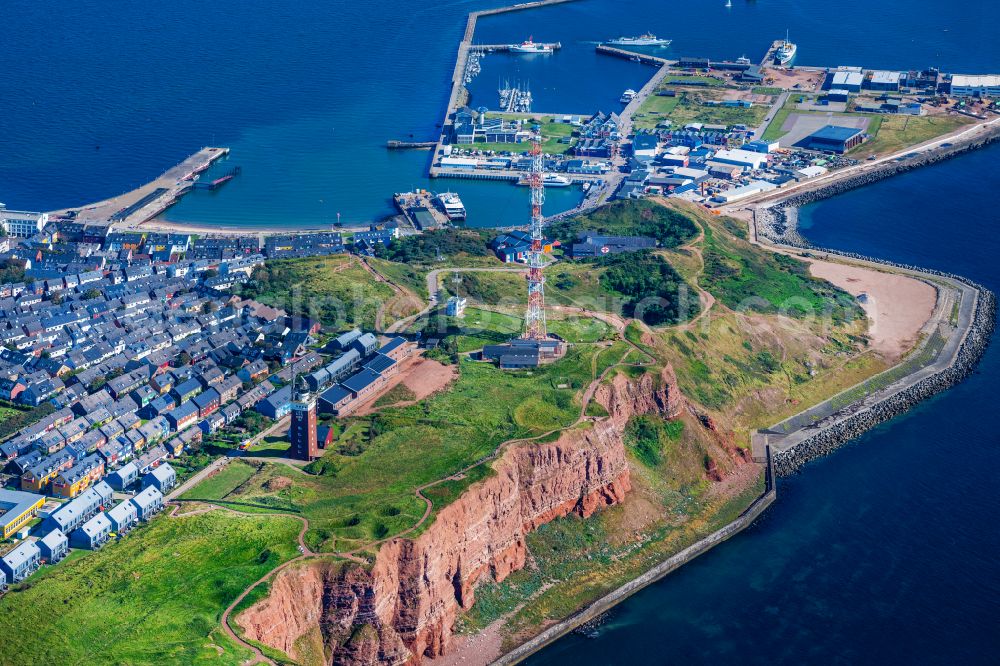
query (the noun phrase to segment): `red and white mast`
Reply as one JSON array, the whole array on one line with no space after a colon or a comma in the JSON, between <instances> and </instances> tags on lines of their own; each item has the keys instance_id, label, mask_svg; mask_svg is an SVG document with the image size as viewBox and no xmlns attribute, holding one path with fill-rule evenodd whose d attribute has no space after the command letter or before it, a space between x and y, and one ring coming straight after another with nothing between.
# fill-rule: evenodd
<instances>
[{"instance_id":1,"label":"red and white mast","mask_svg":"<svg viewBox=\"0 0 1000 666\"><path fill-rule=\"evenodd\" d=\"M547 332L544 309L543 247L543 219L542 208L545 196L543 180L544 160L541 144L541 135L539 125L534 125L531 141L531 169L528 176L531 200L531 247L527 255L528 273L527 277L528 289L528 302L523 339L531 340L543 340L547 338Z\"/></svg>"}]
</instances>

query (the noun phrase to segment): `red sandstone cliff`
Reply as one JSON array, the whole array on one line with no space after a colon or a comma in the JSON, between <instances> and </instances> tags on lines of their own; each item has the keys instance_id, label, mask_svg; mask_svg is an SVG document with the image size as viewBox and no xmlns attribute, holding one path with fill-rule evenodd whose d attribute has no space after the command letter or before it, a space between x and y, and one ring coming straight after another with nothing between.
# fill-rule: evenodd
<instances>
[{"instance_id":1,"label":"red sandstone cliff","mask_svg":"<svg viewBox=\"0 0 1000 666\"><path fill-rule=\"evenodd\" d=\"M619 376L594 394L611 416L565 433L555 443L522 445L508 449L493 465L497 474L469 488L459 499L441 510L426 531L415 539L395 539L383 545L370 572L351 564L313 563L290 568L276 576L269 596L237 618L247 636L296 657L303 641L323 641L323 651L336 664L354 665L419 663L422 656L436 656L447 652L457 614L473 604L476 583L486 575L499 582L526 564L526 534L549 521L573 513L586 518L599 508L620 502L631 487L622 434L629 417L638 413L679 414L681 405L671 371L656 379L648 374L634 380Z\"/></svg>"}]
</instances>

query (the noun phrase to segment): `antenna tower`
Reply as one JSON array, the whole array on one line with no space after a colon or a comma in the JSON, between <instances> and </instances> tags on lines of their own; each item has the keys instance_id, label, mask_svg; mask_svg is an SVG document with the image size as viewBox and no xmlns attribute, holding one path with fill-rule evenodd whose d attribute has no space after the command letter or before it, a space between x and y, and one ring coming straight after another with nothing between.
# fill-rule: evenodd
<instances>
[{"instance_id":1,"label":"antenna tower","mask_svg":"<svg viewBox=\"0 0 1000 666\"><path fill-rule=\"evenodd\" d=\"M542 152L540 126L534 125L531 141L531 170L528 176L531 200L531 248L527 254L528 273L527 277L528 289L528 302L523 339L534 340L543 340L547 338L547 331L544 310L544 278L542 274L543 264L543 221L542 208L545 196L543 180L544 160Z\"/></svg>"}]
</instances>

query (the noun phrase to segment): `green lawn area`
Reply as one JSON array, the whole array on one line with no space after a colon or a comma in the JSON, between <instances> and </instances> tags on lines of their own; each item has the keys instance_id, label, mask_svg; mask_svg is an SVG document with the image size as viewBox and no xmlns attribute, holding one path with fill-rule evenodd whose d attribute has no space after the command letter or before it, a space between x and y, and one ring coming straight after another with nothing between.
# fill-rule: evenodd
<instances>
[{"instance_id":1,"label":"green lawn area","mask_svg":"<svg viewBox=\"0 0 1000 666\"><path fill-rule=\"evenodd\" d=\"M193 488L184 493L181 498L187 500L222 500L251 477L257 471L256 467L244 461L234 460L226 465L216 473L210 476Z\"/></svg>"},{"instance_id":2,"label":"green lawn area","mask_svg":"<svg viewBox=\"0 0 1000 666\"><path fill-rule=\"evenodd\" d=\"M964 125L975 123L974 119L958 115L932 116L886 115L881 117L875 138L858 146L851 152L865 154L886 154L899 151L950 132Z\"/></svg>"},{"instance_id":3,"label":"green lawn area","mask_svg":"<svg viewBox=\"0 0 1000 666\"><path fill-rule=\"evenodd\" d=\"M570 124L555 121L552 117L544 117L536 120L540 127L543 140L542 147L544 153L551 154L564 154L572 147L573 143L560 143L559 139L571 136L576 128ZM504 151L519 153L530 150L530 143L494 143L478 142L472 145L477 149L483 150ZM499 114L505 118L533 118L530 116L519 114ZM526 127L530 128L531 120L529 120ZM492 117L496 114L488 114Z\"/></svg>"},{"instance_id":4,"label":"green lawn area","mask_svg":"<svg viewBox=\"0 0 1000 666\"><path fill-rule=\"evenodd\" d=\"M453 319L453 324L465 330L457 337L458 351L463 352L479 349L485 345L502 342L523 332L523 317L516 315L470 307L466 311L464 319ZM609 338L613 335L611 327L599 320L587 317L564 317L550 314L547 318L547 325L550 332L571 343L592 343Z\"/></svg>"},{"instance_id":5,"label":"green lawn area","mask_svg":"<svg viewBox=\"0 0 1000 666\"><path fill-rule=\"evenodd\" d=\"M548 304L584 307L591 310L617 313L621 312L621 296L601 286L600 278L604 271L603 267L564 260L551 266L544 273L546 280L546 299ZM525 274L517 272L460 273L461 281L457 282L447 277L444 284L449 293L467 297L473 302L496 306L518 308L523 304L525 296Z\"/></svg>"},{"instance_id":6,"label":"green lawn area","mask_svg":"<svg viewBox=\"0 0 1000 666\"><path fill-rule=\"evenodd\" d=\"M393 298L395 292L387 285L377 281L360 265L355 257L344 255L269 261L254 271L252 280L242 290L243 295L291 312L321 320L324 325L339 329L357 325L367 328L373 327L378 307Z\"/></svg>"},{"instance_id":7,"label":"green lawn area","mask_svg":"<svg viewBox=\"0 0 1000 666\"><path fill-rule=\"evenodd\" d=\"M654 95L646 99L635 115L635 126L641 129L651 129L664 120L669 119L674 127L678 127L693 122L730 125L743 124L754 128L762 122L770 107L764 104L756 104L750 108L735 108L703 105L702 100L721 99L720 93L714 89L707 90L679 91L676 97L663 97Z\"/></svg>"},{"instance_id":8,"label":"green lawn area","mask_svg":"<svg viewBox=\"0 0 1000 666\"><path fill-rule=\"evenodd\" d=\"M73 557L45 570L45 575L29 580L0 599L0 629L4 634L1 662L11 664L125 664L131 665L191 664L240 664L252 655L228 639L220 628L221 611L244 589L280 563L297 555L295 541L300 522L282 517L239 517L215 511L183 518L161 517L87 557Z\"/></svg>"},{"instance_id":9,"label":"green lawn area","mask_svg":"<svg viewBox=\"0 0 1000 666\"><path fill-rule=\"evenodd\" d=\"M724 86L726 82L718 78L708 76L680 74L681 75L670 75L666 77L661 87L672 85L693 85Z\"/></svg>"}]
</instances>

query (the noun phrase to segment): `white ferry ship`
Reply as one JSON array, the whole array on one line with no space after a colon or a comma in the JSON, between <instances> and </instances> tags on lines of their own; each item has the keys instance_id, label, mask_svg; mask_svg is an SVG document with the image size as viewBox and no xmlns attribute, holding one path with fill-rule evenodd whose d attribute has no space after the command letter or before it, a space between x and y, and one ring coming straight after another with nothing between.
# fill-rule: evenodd
<instances>
[{"instance_id":1,"label":"white ferry ship","mask_svg":"<svg viewBox=\"0 0 1000 666\"><path fill-rule=\"evenodd\" d=\"M775 59L778 64L785 65L789 63L795 56L797 51L797 45L789 41L787 30L786 33L786 38L781 43L775 54Z\"/></svg>"},{"instance_id":2,"label":"white ferry ship","mask_svg":"<svg viewBox=\"0 0 1000 666\"><path fill-rule=\"evenodd\" d=\"M437 199L449 220L454 221L466 220L466 210L463 203L458 194L450 192L447 192L437 195Z\"/></svg>"},{"instance_id":3,"label":"white ferry ship","mask_svg":"<svg viewBox=\"0 0 1000 666\"><path fill-rule=\"evenodd\" d=\"M513 44L509 46L510 53L531 54L549 54L553 53L553 48L546 44L537 43L533 42L533 38L529 36L528 39L520 44Z\"/></svg>"},{"instance_id":4,"label":"white ferry ship","mask_svg":"<svg viewBox=\"0 0 1000 666\"><path fill-rule=\"evenodd\" d=\"M647 33L636 37L627 37L623 36L608 41L609 44L619 46L667 46L673 41L669 39L659 39L653 34Z\"/></svg>"},{"instance_id":5,"label":"white ferry ship","mask_svg":"<svg viewBox=\"0 0 1000 666\"><path fill-rule=\"evenodd\" d=\"M632 89L626 89L623 93L620 99L621 103L627 104L633 100L636 96L637 92Z\"/></svg>"}]
</instances>

